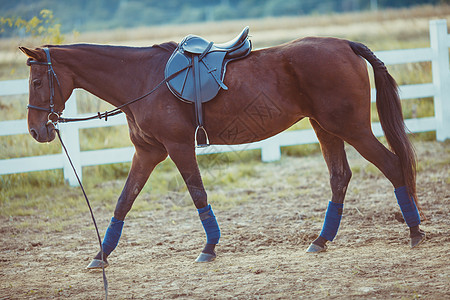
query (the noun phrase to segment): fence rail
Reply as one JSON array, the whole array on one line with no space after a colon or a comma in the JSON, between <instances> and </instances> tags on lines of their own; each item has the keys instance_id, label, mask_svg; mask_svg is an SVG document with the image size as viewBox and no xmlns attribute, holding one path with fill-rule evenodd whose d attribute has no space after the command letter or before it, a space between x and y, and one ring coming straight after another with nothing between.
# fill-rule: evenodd
<instances>
[{"instance_id":1,"label":"fence rail","mask_svg":"<svg viewBox=\"0 0 450 300\"><path fill-rule=\"evenodd\" d=\"M430 25L430 48L408 49L376 52L377 56L388 65L423 62L431 61L433 82L429 83L400 86L400 98L407 99L433 97L435 117L408 119L404 121L411 132L417 132L436 131L437 140L441 141L450 138L450 79L449 58L450 36L447 31L447 25L446 20L431 20ZM122 114L105 122L101 120L94 120L70 124L60 124L61 133L65 138L65 142L74 164L79 174L82 174L82 167L131 161L134 151L134 147L129 147L84 151L80 151L79 129L125 125L126 121ZM196 150L198 155L236 151L260 149L262 161L272 161L279 160L281 156L280 147L314 143L318 142L313 129L286 131L262 141L243 145L216 145ZM0 175L63 168L64 176L70 185L76 185L77 181L63 153L48 155L6 159L0 160ZM0 96L28 94L28 80L0 81ZM28 133L26 120L12 120L0 122L0 136L24 134ZM76 99L75 92L66 104L65 114L69 116L84 117L77 114ZM375 122L371 125L375 135L382 136L383 134L380 124ZM371 101L375 102L376 91L372 88Z\"/></svg>"}]
</instances>

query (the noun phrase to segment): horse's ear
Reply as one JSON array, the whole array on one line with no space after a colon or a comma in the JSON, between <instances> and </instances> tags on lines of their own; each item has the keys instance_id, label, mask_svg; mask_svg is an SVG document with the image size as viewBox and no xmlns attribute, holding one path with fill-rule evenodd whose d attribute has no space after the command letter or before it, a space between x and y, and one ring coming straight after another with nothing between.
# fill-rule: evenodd
<instances>
[{"instance_id":1,"label":"horse's ear","mask_svg":"<svg viewBox=\"0 0 450 300\"><path fill-rule=\"evenodd\" d=\"M34 49L30 49L25 47L19 47L19 51L20 50L26 55L30 58L35 59L33 60L40 61L45 60L45 55L42 50L43 49L38 48Z\"/></svg>"}]
</instances>

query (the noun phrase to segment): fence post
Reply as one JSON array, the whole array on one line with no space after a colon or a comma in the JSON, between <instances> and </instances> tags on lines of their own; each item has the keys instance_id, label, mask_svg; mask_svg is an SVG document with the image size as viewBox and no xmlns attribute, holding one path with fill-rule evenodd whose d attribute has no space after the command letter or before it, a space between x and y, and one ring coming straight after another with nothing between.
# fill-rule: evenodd
<instances>
[{"instance_id":1,"label":"fence post","mask_svg":"<svg viewBox=\"0 0 450 300\"><path fill-rule=\"evenodd\" d=\"M436 139L439 141L443 141L450 138L450 80L449 57L448 46L449 48L449 37L447 33L447 25L446 20L430 20L430 42L433 55L432 58L432 74L435 91L434 103L436 124Z\"/></svg>"},{"instance_id":2,"label":"fence post","mask_svg":"<svg viewBox=\"0 0 450 300\"><path fill-rule=\"evenodd\" d=\"M264 162L270 162L277 161L281 159L281 152L279 142L276 135L273 137L268 139L264 141L261 147L261 160Z\"/></svg>"},{"instance_id":3,"label":"fence post","mask_svg":"<svg viewBox=\"0 0 450 300\"><path fill-rule=\"evenodd\" d=\"M72 123L68 124L60 124L60 130L63 141L67 149L76 170L81 180L82 180L81 154L80 149L79 135L79 131L78 127L76 123ZM62 148L64 159L64 165L63 169L64 173L64 179L68 182L70 186L77 186L78 182L76 177L70 164ZM77 116L77 110L76 95L74 91L69 99L66 103L64 112L66 116Z\"/></svg>"}]
</instances>

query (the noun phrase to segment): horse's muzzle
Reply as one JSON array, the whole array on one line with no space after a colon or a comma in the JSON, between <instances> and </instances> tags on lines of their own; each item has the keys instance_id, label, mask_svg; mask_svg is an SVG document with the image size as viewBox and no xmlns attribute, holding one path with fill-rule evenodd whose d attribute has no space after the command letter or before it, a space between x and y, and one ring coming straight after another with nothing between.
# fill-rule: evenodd
<instances>
[{"instance_id":1,"label":"horse's muzzle","mask_svg":"<svg viewBox=\"0 0 450 300\"><path fill-rule=\"evenodd\" d=\"M29 128L29 132L32 137L37 141L41 143L48 142L50 142L54 140L56 136L55 131L53 124L52 125L51 123L41 127L40 130L33 127Z\"/></svg>"}]
</instances>

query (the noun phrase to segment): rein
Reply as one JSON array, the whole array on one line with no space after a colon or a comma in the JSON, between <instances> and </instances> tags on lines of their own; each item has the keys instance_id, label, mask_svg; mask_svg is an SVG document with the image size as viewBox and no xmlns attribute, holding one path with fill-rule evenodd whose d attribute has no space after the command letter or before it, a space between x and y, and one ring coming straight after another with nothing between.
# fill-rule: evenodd
<instances>
[{"instance_id":1,"label":"rein","mask_svg":"<svg viewBox=\"0 0 450 300\"><path fill-rule=\"evenodd\" d=\"M129 101L109 111L106 111L102 113L98 112L97 114L90 117L80 118L68 118L58 117L58 122L65 123L84 121L95 119L100 119L104 118L106 122L109 116L114 116L123 113L122 108L143 99L148 96L154 92L163 85L175 77L183 71L189 68L191 66L187 66L168 77L164 78L159 84L147 93L139 97Z\"/></svg>"},{"instance_id":2,"label":"rein","mask_svg":"<svg viewBox=\"0 0 450 300\"><path fill-rule=\"evenodd\" d=\"M123 112L121 109L144 98L148 96L154 92L164 84L171 80L181 73L187 69L193 65L191 64L179 70L173 74L165 78L155 87L147 93L139 97L129 101L109 111L106 111L102 113L99 112L95 115L89 117L81 118L65 118L61 117L62 112L58 112L54 110L54 88L53 79L55 79L57 83L59 92L62 100L64 95L62 95L61 86L57 76L53 68L51 60L50 53L48 48L42 48L46 54L47 58L47 62L42 62L30 59L27 61L27 65L44 65L48 66L48 72L50 91L49 108L45 108L33 105L28 104L27 107L29 109L34 109L49 112L48 119L48 124L77 122L104 118L106 122L109 116L114 116ZM53 120L53 116L57 116L55 120Z\"/></svg>"}]
</instances>

